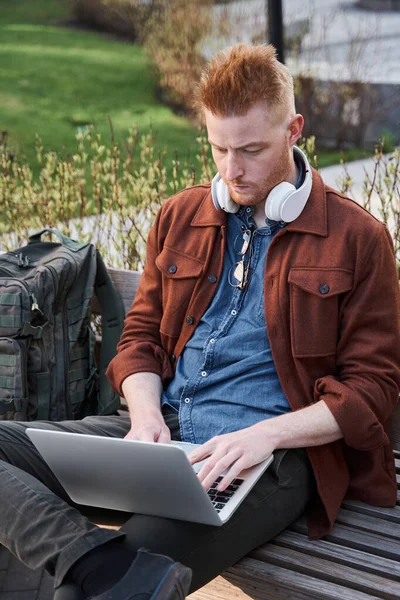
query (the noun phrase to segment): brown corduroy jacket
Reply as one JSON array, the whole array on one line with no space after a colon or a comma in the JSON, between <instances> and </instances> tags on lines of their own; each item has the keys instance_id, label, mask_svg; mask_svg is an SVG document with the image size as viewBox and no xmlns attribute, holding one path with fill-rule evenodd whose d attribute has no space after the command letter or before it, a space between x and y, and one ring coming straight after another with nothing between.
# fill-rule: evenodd
<instances>
[{"instance_id":1,"label":"brown corduroy jacket","mask_svg":"<svg viewBox=\"0 0 400 600\"><path fill-rule=\"evenodd\" d=\"M278 232L268 248L264 284L266 325L276 369L283 389L293 411L324 399L343 432L343 440L307 449L315 475L318 493L309 513L309 535L315 539L330 531L343 498L355 498L375 505L390 506L396 504L396 484L394 460L388 437L390 415L397 401L400 382L400 328L399 289L391 239L386 227L355 203L324 185L319 174L314 171L312 193L301 216ZM211 301L222 270L227 214L214 208L209 185L202 185L182 191L164 204L149 235L145 268L133 306L127 316L117 355L110 364L107 373L115 389L122 395L121 384L127 376L136 372L152 372L160 375L165 386L173 376L174 364Z\"/></svg>"}]
</instances>

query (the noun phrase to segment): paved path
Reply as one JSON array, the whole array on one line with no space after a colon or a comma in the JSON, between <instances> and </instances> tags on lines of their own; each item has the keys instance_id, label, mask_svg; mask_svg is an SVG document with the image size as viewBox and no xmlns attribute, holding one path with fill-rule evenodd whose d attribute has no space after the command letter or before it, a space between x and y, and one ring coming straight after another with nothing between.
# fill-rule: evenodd
<instances>
[{"instance_id":1,"label":"paved path","mask_svg":"<svg viewBox=\"0 0 400 600\"><path fill-rule=\"evenodd\" d=\"M351 189L346 194L359 203L363 205L366 199L366 194L364 190L364 186L367 175L371 182L374 176L375 162L375 158L370 158L363 160L359 160L348 163L346 166L347 171L352 180ZM334 165L334 166L323 168L320 171L325 183L337 189L340 188L340 179L344 174L344 170L342 165ZM381 202L377 193L373 192L370 199L370 205L369 209L376 218L381 219L380 210ZM384 166L394 155L387 154L383 156L382 161L377 172L376 182L378 182L380 176L383 188L383 195L385 195L385 187L383 183ZM394 217L392 214L388 221L390 231L394 226Z\"/></svg>"},{"instance_id":2,"label":"paved path","mask_svg":"<svg viewBox=\"0 0 400 600\"><path fill-rule=\"evenodd\" d=\"M352 179L353 183L349 194L353 199L362 204L364 198L363 189L364 182L367 175L372 178L374 172L375 162L373 158L369 158L367 159L353 161L346 164L346 170ZM340 180L345 176L345 169L341 164L319 169L325 183L330 186L336 189L340 188Z\"/></svg>"}]
</instances>

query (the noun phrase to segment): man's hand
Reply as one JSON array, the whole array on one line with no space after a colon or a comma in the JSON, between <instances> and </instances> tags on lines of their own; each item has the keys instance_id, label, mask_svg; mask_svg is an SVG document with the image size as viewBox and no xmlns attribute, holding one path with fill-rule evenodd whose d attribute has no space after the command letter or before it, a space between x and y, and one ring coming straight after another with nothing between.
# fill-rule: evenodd
<instances>
[{"instance_id":1,"label":"man's hand","mask_svg":"<svg viewBox=\"0 0 400 600\"><path fill-rule=\"evenodd\" d=\"M142 441L168 443L171 441L171 437L169 428L166 425L160 411L152 411L152 412L140 415L138 413L131 419L132 421L131 429L125 437L125 439L138 440Z\"/></svg>"},{"instance_id":2,"label":"man's hand","mask_svg":"<svg viewBox=\"0 0 400 600\"><path fill-rule=\"evenodd\" d=\"M125 438L134 440L169 443L171 440L170 431L165 423L161 412L160 401L162 393L162 387L161 380L157 374L143 372L134 374L127 377L122 384L122 390L125 398L128 404L131 422L131 428Z\"/></svg>"},{"instance_id":3,"label":"man's hand","mask_svg":"<svg viewBox=\"0 0 400 600\"><path fill-rule=\"evenodd\" d=\"M275 449L308 447L328 444L343 437L342 431L325 402L322 400L298 411L288 413L261 421L255 425L239 431L219 436L213 438L191 453L188 458L192 464L207 459L199 472L199 477L204 488L208 489L215 480L226 470L227 472L216 489L223 491L242 470L258 464L271 455Z\"/></svg>"},{"instance_id":4,"label":"man's hand","mask_svg":"<svg viewBox=\"0 0 400 600\"><path fill-rule=\"evenodd\" d=\"M271 437L269 441L261 422L245 429L235 432L214 437L199 448L190 453L189 458L190 462L194 464L208 458L197 475L206 491L211 485L223 472L227 471L217 488L220 492L225 490L228 486L239 474L243 470L258 464L270 456L275 447Z\"/></svg>"}]
</instances>

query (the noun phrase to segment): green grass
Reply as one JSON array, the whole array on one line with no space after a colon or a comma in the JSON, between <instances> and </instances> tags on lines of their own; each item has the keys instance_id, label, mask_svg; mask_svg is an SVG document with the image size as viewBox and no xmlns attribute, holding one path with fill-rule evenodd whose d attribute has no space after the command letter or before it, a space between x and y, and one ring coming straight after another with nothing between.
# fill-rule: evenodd
<instances>
[{"instance_id":1,"label":"green grass","mask_svg":"<svg viewBox=\"0 0 400 600\"><path fill-rule=\"evenodd\" d=\"M177 148L180 156L185 157L189 151L193 159L197 151L196 130L187 119L178 116L157 101L155 84L146 58L141 47L92 32L67 27L68 13L62 0L0 0L0 129L9 133L9 147L19 155L25 155L30 164L35 163L35 133L40 134L46 150L73 152L76 148L75 136L79 127L92 123L107 140L110 136L109 117L112 121L116 139L124 138L130 126L137 124L143 134L152 127L159 147L167 147L169 156Z\"/></svg>"},{"instance_id":2,"label":"green grass","mask_svg":"<svg viewBox=\"0 0 400 600\"><path fill-rule=\"evenodd\" d=\"M351 161L368 158L374 155L372 148L371 150L356 148L345 150L341 153L339 150L335 150L321 149L317 148L318 167L321 168L333 165L339 164L342 158L347 163Z\"/></svg>"}]
</instances>

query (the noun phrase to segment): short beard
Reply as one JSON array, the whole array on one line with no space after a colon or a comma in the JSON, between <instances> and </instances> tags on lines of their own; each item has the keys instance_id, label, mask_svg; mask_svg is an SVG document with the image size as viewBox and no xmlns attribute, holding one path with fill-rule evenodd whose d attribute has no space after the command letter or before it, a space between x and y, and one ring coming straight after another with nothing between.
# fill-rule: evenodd
<instances>
[{"instance_id":1,"label":"short beard","mask_svg":"<svg viewBox=\"0 0 400 600\"><path fill-rule=\"evenodd\" d=\"M289 153L288 148L284 146L274 171L269 175L267 179L259 184L253 195L249 197L236 193L230 189L230 185L232 182L227 183L232 200L240 205L255 206L265 201L270 192L274 188L280 183L288 180L292 166ZM241 183L239 180L235 180L235 184L240 185Z\"/></svg>"}]
</instances>

